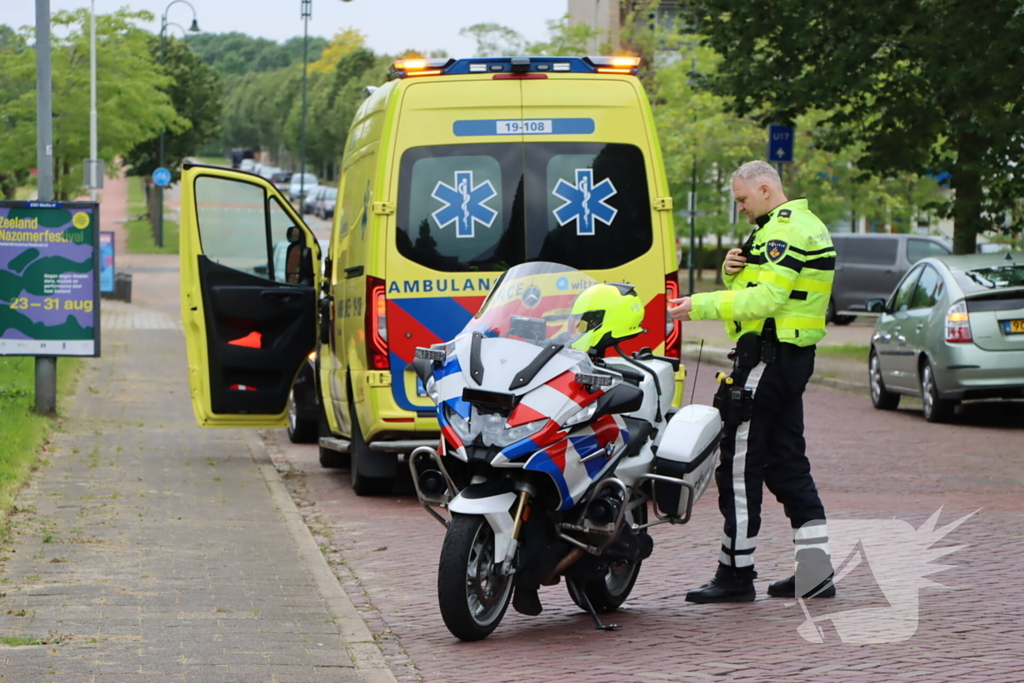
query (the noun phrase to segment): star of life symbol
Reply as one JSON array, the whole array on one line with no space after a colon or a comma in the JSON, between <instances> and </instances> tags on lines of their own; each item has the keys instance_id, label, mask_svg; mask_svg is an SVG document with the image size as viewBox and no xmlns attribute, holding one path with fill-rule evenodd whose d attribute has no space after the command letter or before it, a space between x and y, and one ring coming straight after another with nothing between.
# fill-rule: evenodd
<instances>
[{"instance_id":1,"label":"star of life symbol","mask_svg":"<svg viewBox=\"0 0 1024 683\"><path fill-rule=\"evenodd\" d=\"M828 533L833 559L842 558L835 568L834 581L840 596L847 591L855 592L862 606L866 600L873 606L828 612L829 601L797 599L805 619L796 632L810 643L822 644L830 641L835 644L834 635L845 645L900 643L908 640L917 632L919 617L919 591L926 587L954 589L924 577L948 569L953 565L932 564L932 561L967 547L963 545L934 548L935 544L979 511L972 512L940 528L935 528L941 512L941 508L917 529L902 519L872 519L828 520ZM806 595L822 585L820 576L802 576L798 570L796 577L796 595ZM812 616L809 603L818 616Z\"/></svg>"},{"instance_id":2,"label":"star of life symbol","mask_svg":"<svg viewBox=\"0 0 1024 683\"><path fill-rule=\"evenodd\" d=\"M475 223L491 228L498 213L484 203L497 195L490 179L474 187L473 180L474 171L456 171L454 188L439 180L431 196L445 205L431 214L439 228L443 229L451 224L456 223L456 238L473 238L475 234Z\"/></svg>"},{"instance_id":3,"label":"star of life symbol","mask_svg":"<svg viewBox=\"0 0 1024 683\"><path fill-rule=\"evenodd\" d=\"M552 193L565 202L553 212L561 227L572 221L576 220L576 231L578 236L591 236L596 234L596 220L610 226L617 213L616 209L604 202L618 192L607 177L595 186L593 182L593 169L575 169L576 181L575 186L560 178Z\"/></svg>"}]
</instances>

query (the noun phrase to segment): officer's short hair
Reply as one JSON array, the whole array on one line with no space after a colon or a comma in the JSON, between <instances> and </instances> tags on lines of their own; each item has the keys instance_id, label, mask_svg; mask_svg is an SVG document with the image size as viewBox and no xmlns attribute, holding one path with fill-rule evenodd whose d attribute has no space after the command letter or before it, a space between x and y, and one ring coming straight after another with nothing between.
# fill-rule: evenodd
<instances>
[{"instance_id":1,"label":"officer's short hair","mask_svg":"<svg viewBox=\"0 0 1024 683\"><path fill-rule=\"evenodd\" d=\"M747 181L758 179L763 179L774 185L781 186L781 179L778 173L773 166L766 162L761 160L754 160L742 164L732 175L732 179L741 179Z\"/></svg>"}]
</instances>

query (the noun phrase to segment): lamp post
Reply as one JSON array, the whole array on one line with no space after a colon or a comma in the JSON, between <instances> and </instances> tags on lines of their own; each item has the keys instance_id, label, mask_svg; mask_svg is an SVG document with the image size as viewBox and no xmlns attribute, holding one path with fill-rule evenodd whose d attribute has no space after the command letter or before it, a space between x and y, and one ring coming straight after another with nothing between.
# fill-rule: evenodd
<instances>
[{"instance_id":1,"label":"lamp post","mask_svg":"<svg viewBox=\"0 0 1024 683\"><path fill-rule=\"evenodd\" d=\"M301 0L301 14L304 24L303 59L302 104L300 178L300 212L305 202L305 190L304 186L306 162L306 130L307 108L307 76L308 54L308 22L311 17L312 5L312 0Z\"/></svg>"},{"instance_id":2,"label":"lamp post","mask_svg":"<svg viewBox=\"0 0 1024 683\"><path fill-rule=\"evenodd\" d=\"M97 173L98 139L96 101L96 37L95 0L91 0L90 9L90 159L87 170L88 174L91 198L93 202L97 202Z\"/></svg>"},{"instance_id":3,"label":"lamp post","mask_svg":"<svg viewBox=\"0 0 1024 683\"><path fill-rule=\"evenodd\" d=\"M193 20L187 32L196 33L200 32L195 9L188 0L172 0L166 7L161 17L160 40L160 59L161 67L165 67L165 49L166 33L168 26L173 25L183 29L180 25L167 22L168 11L174 4L181 3L188 5L193 15ZM154 240L157 247L163 247L163 187L158 185L156 189L157 197L156 221L154 225ZM158 167L164 168L165 142L165 132L162 128L159 137Z\"/></svg>"}]
</instances>

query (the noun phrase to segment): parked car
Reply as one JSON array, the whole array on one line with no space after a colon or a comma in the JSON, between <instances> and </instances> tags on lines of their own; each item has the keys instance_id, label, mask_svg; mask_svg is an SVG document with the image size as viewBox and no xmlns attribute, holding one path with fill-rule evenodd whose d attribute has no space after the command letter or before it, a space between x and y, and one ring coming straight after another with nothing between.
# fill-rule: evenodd
<instances>
[{"instance_id":1,"label":"parked car","mask_svg":"<svg viewBox=\"0 0 1024 683\"><path fill-rule=\"evenodd\" d=\"M288 191L289 197L293 202L302 200L306 194L319 185L318 179L314 174L308 173L294 173L291 179Z\"/></svg>"},{"instance_id":2,"label":"parked car","mask_svg":"<svg viewBox=\"0 0 1024 683\"><path fill-rule=\"evenodd\" d=\"M316 204L322 194L328 189L327 186L318 186L310 190L307 191L306 196L301 203L303 214L311 214L314 212Z\"/></svg>"},{"instance_id":3,"label":"parked car","mask_svg":"<svg viewBox=\"0 0 1024 683\"><path fill-rule=\"evenodd\" d=\"M317 198L314 209L314 214L325 220L332 219L338 195L338 189L331 187L327 187Z\"/></svg>"},{"instance_id":4,"label":"parked car","mask_svg":"<svg viewBox=\"0 0 1024 683\"><path fill-rule=\"evenodd\" d=\"M258 172L260 176L268 180L271 180L275 174L282 172L282 170L278 167L270 165L262 165Z\"/></svg>"},{"instance_id":5,"label":"parked car","mask_svg":"<svg viewBox=\"0 0 1024 683\"><path fill-rule=\"evenodd\" d=\"M287 430L290 441L294 443L312 443L318 440L320 425L322 420L319 396L316 385L317 369L317 350L308 355L299 372L288 398L288 423ZM330 240L318 239L322 256L326 257Z\"/></svg>"},{"instance_id":6,"label":"parked car","mask_svg":"<svg viewBox=\"0 0 1024 683\"><path fill-rule=\"evenodd\" d=\"M281 192L286 192L288 188L291 177L293 174L289 171L280 171L273 174L270 178L271 183Z\"/></svg>"},{"instance_id":7,"label":"parked car","mask_svg":"<svg viewBox=\"0 0 1024 683\"><path fill-rule=\"evenodd\" d=\"M878 299L866 302L867 309L881 314L875 325L868 362L872 403L877 409L895 410L904 394L923 398L925 418L930 422L948 421L953 417L956 405L963 400L995 398L1005 399L1024 398L1024 252L998 254L932 257L920 261L901 281L887 300Z\"/></svg>"},{"instance_id":8,"label":"parked car","mask_svg":"<svg viewBox=\"0 0 1024 683\"><path fill-rule=\"evenodd\" d=\"M831 235L837 255L832 295L826 319L837 324L848 324L854 320L857 312L865 312L865 302L870 299L887 298L901 279L915 263L926 257L949 255L952 251L950 242L941 238L904 234L839 234Z\"/></svg>"},{"instance_id":9,"label":"parked car","mask_svg":"<svg viewBox=\"0 0 1024 683\"><path fill-rule=\"evenodd\" d=\"M249 172L255 172L254 169L258 164L253 158L245 158L241 160L238 168L242 171Z\"/></svg>"}]
</instances>

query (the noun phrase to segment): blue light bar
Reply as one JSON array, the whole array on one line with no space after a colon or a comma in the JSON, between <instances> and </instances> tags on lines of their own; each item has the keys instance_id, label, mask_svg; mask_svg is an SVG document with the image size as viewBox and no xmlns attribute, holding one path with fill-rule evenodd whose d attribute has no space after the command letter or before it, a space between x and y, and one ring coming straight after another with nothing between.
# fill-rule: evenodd
<instances>
[{"instance_id":1,"label":"blue light bar","mask_svg":"<svg viewBox=\"0 0 1024 683\"><path fill-rule=\"evenodd\" d=\"M491 57L487 58L468 58L449 60L442 66L443 60L431 60L430 68L442 70L443 75L493 74L555 73L584 73L588 74L603 73L636 75L639 64L639 59L616 57ZM416 75L415 71L401 69L399 61L391 69L390 78L402 78L412 75ZM523 64L524 59L529 59L528 64ZM429 75L440 75L434 71Z\"/></svg>"}]
</instances>

